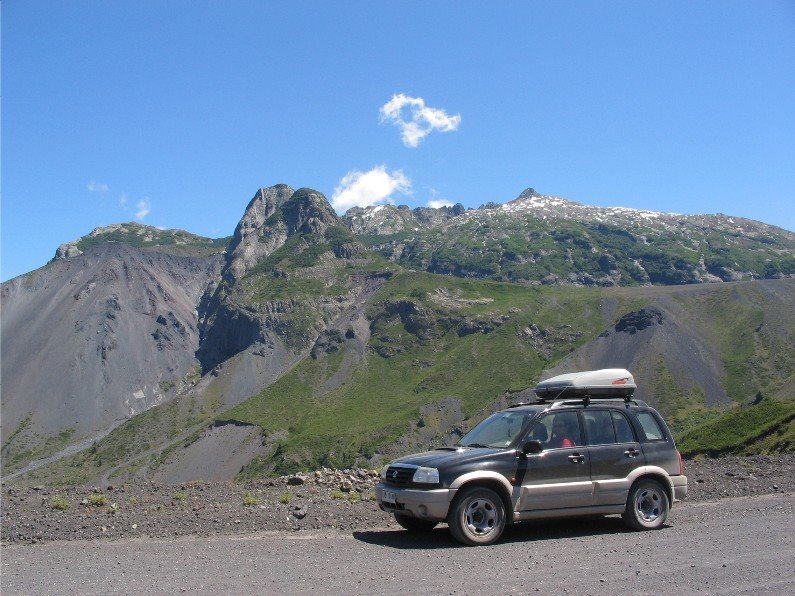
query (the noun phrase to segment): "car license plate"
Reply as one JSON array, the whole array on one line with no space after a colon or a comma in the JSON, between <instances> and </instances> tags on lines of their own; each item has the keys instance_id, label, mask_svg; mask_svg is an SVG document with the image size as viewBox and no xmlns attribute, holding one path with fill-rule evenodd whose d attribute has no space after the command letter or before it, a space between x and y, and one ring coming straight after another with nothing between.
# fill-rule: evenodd
<instances>
[{"instance_id":1,"label":"car license plate","mask_svg":"<svg viewBox=\"0 0 795 596\"><path fill-rule=\"evenodd\" d=\"M387 491L383 491L382 496L382 500L387 503L391 504L395 504L396 502L396 494L393 492Z\"/></svg>"}]
</instances>

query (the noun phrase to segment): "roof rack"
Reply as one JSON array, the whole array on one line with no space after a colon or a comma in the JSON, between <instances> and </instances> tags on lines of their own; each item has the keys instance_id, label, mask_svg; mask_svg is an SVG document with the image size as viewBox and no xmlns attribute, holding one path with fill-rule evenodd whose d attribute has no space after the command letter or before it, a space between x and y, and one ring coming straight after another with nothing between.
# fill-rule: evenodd
<instances>
[{"instance_id":1,"label":"roof rack","mask_svg":"<svg viewBox=\"0 0 795 596\"><path fill-rule=\"evenodd\" d=\"M647 406L646 402L634 398L633 394L610 395L604 394L602 395L583 395L575 397L570 396L565 396L546 398L539 398L533 402L522 402L506 406L508 409L536 405L559 405L563 406L568 405L582 405L587 406L593 401L621 401L627 404L632 404L642 406Z\"/></svg>"}]
</instances>

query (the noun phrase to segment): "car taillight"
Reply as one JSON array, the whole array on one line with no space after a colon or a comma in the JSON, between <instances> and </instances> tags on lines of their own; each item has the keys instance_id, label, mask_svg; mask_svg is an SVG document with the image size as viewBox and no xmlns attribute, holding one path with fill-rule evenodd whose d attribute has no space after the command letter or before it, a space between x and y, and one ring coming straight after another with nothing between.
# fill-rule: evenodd
<instances>
[{"instance_id":1,"label":"car taillight","mask_svg":"<svg viewBox=\"0 0 795 596\"><path fill-rule=\"evenodd\" d=\"M685 471L685 467L681 452L677 451L678 455L679 463L680 475L684 475Z\"/></svg>"}]
</instances>

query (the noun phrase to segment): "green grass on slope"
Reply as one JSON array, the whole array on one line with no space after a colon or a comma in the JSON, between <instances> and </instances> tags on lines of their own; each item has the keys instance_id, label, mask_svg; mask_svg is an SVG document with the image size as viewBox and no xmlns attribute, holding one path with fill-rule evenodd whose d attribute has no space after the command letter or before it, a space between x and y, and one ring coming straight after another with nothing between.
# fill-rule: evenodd
<instances>
[{"instance_id":1,"label":"green grass on slope","mask_svg":"<svg viewBox=\"0 0 795 596\"><path fill-rule=\"evenodd\" d=\"M732 410L715 419L691 429L680 436L677 445L684 456L706 455L715 456L730 454L744 454L792 451L795 447L795 400L777 400L769 398L756 405L746 405Z\"/></svg>"},{"instance_id":2,"label":"green grass on slope","mask_svg":"<svg viewBox=\"0 0 795 596\"><path fill-rule=\"evenodd\" d=\"M232 236L214 239L199 236L180 230L161 230L148 226L144 226L137 224L123 224L118 228L112 231L99 234L95 236L84 236L75 244L79 250L84 251L95 245L107 242L118 242L139 248L151 248L158 247L167 252L178 254L201 256L220 253L226 249L231 240Z\"/></svg>"},{"instance_id":3,"label":"green grass on slope","mask_svg":"<svg viewBox=\"0 0 795 596\"><path fill-rule=\"evenodd\" d=\"M719 409L711 409L707 407L704 391L696 385L689 387L681 387L667 366L664 357L658 353L651 365L651 375L648 388L656 403L656 408L664 417L675 436L683 433L691 428L699 425L720 415L723 411Z\"/></svg>"},{"instance_id":4,"label":"green grass on slope","mask_svg":"<svg viewBox=\"0 0 795 596\"><path fill-rule=\"evenodd\" d=\"M132 471L155 461L162 449L177 440L180 433L203 422L209 422L218 406L211 398L205 396L201 402L192 394L185 394L133 417L87 449L27 473L19 480L26 484L74 485L94 482L105 474L109 474L112 479L115 475L114 468L125 462L127 471Z\"/></svg>"},{"instance_id":5,"label":"green grass on slope","mask_svg":"<svg viewBox=\"0 0 795 596\"><path fill-rule=\"evenodd\" d=\"M420 340L397 323L376 329L378 333L387 334L390 343L406 350L386 359L369 350L345 384L323 395L316 390L344 363L342 351L317 360L307 359L267 389L218 417L257 424L267 432L288 431L288 438L280 444L270 460L255 461L246 472L251 475L309 469L322 465L343 466L352 464L356 457L375 454L380 446L394 441L409 429L410 420L418 420L421 406L446 397L460 398L464 414L468 416L491 403L507 390L525 388L537 381L543 367L601 331L599 292L577 288L529 288L424 274L401 274L387 284L369 306L372 315L388 300L409 299L427 309L435 304L432 295L441 286L462 300L494 299L488 304L461 304L459 308L437 308L437 316L464 316L488 320L505 314L509 318L489 333L474 333L460 338L454 329L432 332L430 339ZM553 330L568 325L581 334L577 340L560 341L552 346L548 361L518 331L532 324Z\"/></svg>"},{"instance_id":6,"label":"green grass on slope","mask_svg":"<svg viewBox=\"0 0 795 596\"><path fill-rule=\"evenodd\" d=\"M758 286L753 284L734 284L726 287L713 288L709 291L685 294L680 297L690 312L695 313L699 327L706 333L719 352L725 373L722 384L728 396L738 402L748 401L759 392L766 396L774 396L780 394L787 380L794 374L795 348L776 334L772 328L779 326L791 326L791 320L771 320L773 308Z\"/></svg>"}]
</instances>

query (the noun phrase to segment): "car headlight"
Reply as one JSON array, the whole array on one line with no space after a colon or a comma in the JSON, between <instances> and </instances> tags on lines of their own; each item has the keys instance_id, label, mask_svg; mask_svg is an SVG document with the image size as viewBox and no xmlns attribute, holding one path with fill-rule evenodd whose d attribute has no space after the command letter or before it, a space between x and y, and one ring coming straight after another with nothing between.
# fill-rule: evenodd
<instances>
[{"instance_id":1,"label":"car headlight","mask_svg":"<svg viewBox=\"0 0 795 596\"><path fill-rule=\"evenodd\" d=\"M386 474L389 467L389 463L382 468L380 475L381 479L386 479Z\"/></svg>"},{"instance_id":2,"label":"car headlight","mask_svg":"<svg viewBox=\"0 0 795 596\"><path fill-rule=\"evenodd\" d=\"M437 468L419 467L415 472L412 479L413 483L420 483L439 484L439 473Z\"/></svg>"}]
</instances>

